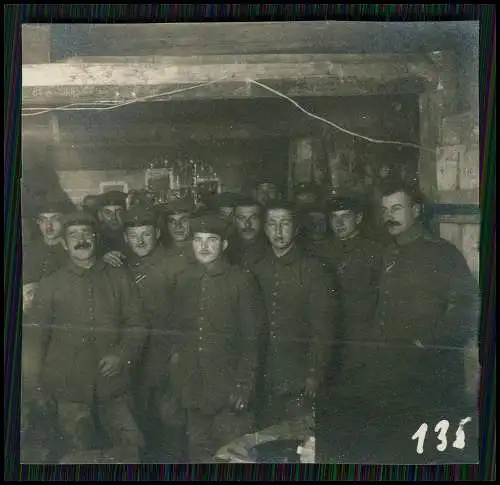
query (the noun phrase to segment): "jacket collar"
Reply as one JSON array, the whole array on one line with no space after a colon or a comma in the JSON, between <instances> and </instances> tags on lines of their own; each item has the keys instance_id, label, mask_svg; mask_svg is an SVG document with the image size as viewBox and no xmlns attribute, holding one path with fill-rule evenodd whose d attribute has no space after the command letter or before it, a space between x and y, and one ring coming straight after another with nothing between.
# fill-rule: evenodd
<instances>
[{"instance_id":1,"label":"jacket collar","mask_svg":"<svg viewBox=\"0 0 500 485\"><path fill-rule=\"evenodd\" d=\"M197 263L197 270L200 277L206 276L210 277L214 277L219 276L227 272L230 267L230 265L227 260L225 256L222 256L213 266L209 267L199 263Z\"/></svg>"},{"instance_id":2,"label":"jacket collar","mask_svg":"<svg viewBox=\"0 0 500 485\"><path fill-rule=\"evenodd\" d=\"M96 272L100 272L108 265L99 258L91 268L87 269L78 266L70 260L67 266L68 271L79 276L82 276L92 271Z\"/></svg>"},{"instance_id":3,"label":"jacket collar","mask_svg":"<svg viewBox=\"0 0 500 485\"><path fill-rule=\"evenodd\" d=\"M425 230L421 223L417 221L407 230L403 233L399 235L395 238L395 241L398 246L405 246L425 236Z\"/></svg>"},{"instance_id":4,"label":"jacket collar","mask_svg":"<svg viewBox=\"0 0 500 485\"><path fill-rule=\"evenodd\" d=\"M282 264L288 266L296 262L300 257L302 253L299 247L295 241L294 246L284 255L281 257L277 257L272 248L269 248L269 252L271 256L273 263Z\"/></svg>"}]
</instances>

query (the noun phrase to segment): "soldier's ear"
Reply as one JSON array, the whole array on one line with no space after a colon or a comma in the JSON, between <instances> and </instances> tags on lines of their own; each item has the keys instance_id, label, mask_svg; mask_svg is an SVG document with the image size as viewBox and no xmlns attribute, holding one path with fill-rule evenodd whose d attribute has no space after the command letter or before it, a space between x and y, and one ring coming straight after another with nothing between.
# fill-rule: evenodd
<instances>
[{"instance_id":1,"label":"soldier's ear","mask_svg":"<svg viewBox=\"0 0 500 485\"><path fill-rule=\"evenodd\" d=\"M419 217L421 214L421 205L419 204L413 204L412 211L415 218L415 219Z\"/></svg>"},{"instance_id":2,"label":"soldier's ear","mask_svg":"<svg viewBox=\"0 0 500 485\"><path fill-rule=\"evenodd\" d=\"M161 236L161 230L162 229L158 228L156 230L156 239L159 240Z\"/></svg>"},{"instance_id":3,"label":"soldier's ear","mask_svg":"<svg viewBox=\"0 0 500 485\"><path fill-rule=\"evenodd\" d=\"M355 220L357 225L361 224L361 223L363 219L363 213L357 213L356 216Z\"/></svg>"},{"instance_id":4,"label":"soldier's ear","mask_svg":"<svg viewBox=\"0 0 500 485\"><path fill-rule=\"evenodd\" d=\"M227 248L228 248L229 244L227 239L224 239L222 244L222 248L224 252Z\"/></svg>"}]
</instances>

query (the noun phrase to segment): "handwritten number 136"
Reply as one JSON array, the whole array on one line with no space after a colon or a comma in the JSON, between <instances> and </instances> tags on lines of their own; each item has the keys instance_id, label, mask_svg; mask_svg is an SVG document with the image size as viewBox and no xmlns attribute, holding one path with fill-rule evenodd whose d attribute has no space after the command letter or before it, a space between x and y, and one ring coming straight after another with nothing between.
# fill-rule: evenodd
<instances>
[{"instance_id":1,"label":"handwritten number 136","mask_svg":"<svg viewBox=\"0 0 500 485\"><path fill-rule=\"evenodd\" d=\"M450 425L449 421L445 420L442 420L435 426L434 430L437 435L437 439L441 442L436 446L437 450L441 452L445 451L448 445L447 435ZM471 421L470 417L460 420L458 428L455 434L456 436L455 440L452 445L454 448L461 449L465 449L465 434L463 428L465 424ZM416 450L418 454L423 454L423 447L428 429L428 423L423 423L414 434L411 439L417 441L417 446Z\"/></svg>"}]
</instances>

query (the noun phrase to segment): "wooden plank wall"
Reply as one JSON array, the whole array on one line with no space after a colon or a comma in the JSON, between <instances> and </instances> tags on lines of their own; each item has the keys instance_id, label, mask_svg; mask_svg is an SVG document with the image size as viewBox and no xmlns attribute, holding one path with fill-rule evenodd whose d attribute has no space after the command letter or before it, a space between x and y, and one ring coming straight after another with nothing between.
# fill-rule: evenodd
<instances>
[{"instance_id":1,"label":"wooden plank wall","mask_svg":"<svg viewBox=\"0 0 500 485\"><path fill-rule=\"evenodd\" d=\"M446 223L441 217L440 224L440 232L442 237L448 240L461 250L476 278L479 279L479 254L480 220L479 216L475 217L461 215L459 206L479 206L479 142L478 115L475 109L443 118L441 128L441 150L436 167L438 193L437 194L439 202L458 206L456 214L446 218Z\"/></svg>"}]
</instances>

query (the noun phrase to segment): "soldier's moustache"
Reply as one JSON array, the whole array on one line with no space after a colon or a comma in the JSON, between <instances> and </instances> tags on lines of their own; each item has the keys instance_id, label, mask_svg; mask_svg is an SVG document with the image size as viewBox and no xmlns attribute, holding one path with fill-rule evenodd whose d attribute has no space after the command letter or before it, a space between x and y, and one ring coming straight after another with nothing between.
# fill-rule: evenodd
<instances>
[{"instance_id":1,"label":"soldier's moustache","mask_svg":"<svg viewBox=\"0 0 500 485\"><path fill-rule=\"evenodd\" d=\"M391 220L386 222L386 225L389 226L395 227L396 226L400 226L400 223L399 223L395 221L391 221Z\"/></svg>"},{"instance_id":2,"label":"soldier's moustache","mask_svg":"<svg viewBox=\"0 0 500 485\"><path fill-rule=\"evenodd\" d=\"M89 249L92 247L90 243L86 241L83 241L78 243L74 246L75 251L76 250L85 249Z\"/></svg>"}]
</instances>

